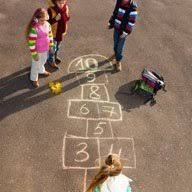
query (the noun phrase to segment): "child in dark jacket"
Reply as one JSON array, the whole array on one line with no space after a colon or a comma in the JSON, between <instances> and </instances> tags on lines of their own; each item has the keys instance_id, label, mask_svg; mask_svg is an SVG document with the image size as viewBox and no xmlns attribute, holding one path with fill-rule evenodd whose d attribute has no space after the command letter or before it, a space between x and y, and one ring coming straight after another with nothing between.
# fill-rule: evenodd
<instances>
[{"instance_id":1,"label":"child in dark jacket","mask_svg":"<svg viewBox=\"0 0 192 192\"><path fill-rule=\"evenodd\" d=\"M51 25L52 29L53 36L54 40L54 54L52 53L49 54L48 62L52 67L57 68L58 68L57 63L58 65L61 61L58 56L58 52L60 47L60 45L63 39L63 37L67 32L67 22L69 19L69 8L67 4L67 0L52 0L52 6L51 6L48 8L49 20L48 20Z\"/></svg>"},{"instance_id":2,"label":"child in dark jacket","mask_svg":"<svg viewBox=\"0 0 192 192\"><path fill-rule=\"evenodd\" d=\"M123 49L125 44L126 38L132 31L133 28L135 24L135 22L137 15L137 5L134 0L117 0L115 8L111 17L108 24L109 28L109 29L114 28L114 53L115 53L113 57L116 59L116 65L115 63L114 68L116 71L120 71L121 69L121 61L123 57Z\"/></svg>"}]
</instances>

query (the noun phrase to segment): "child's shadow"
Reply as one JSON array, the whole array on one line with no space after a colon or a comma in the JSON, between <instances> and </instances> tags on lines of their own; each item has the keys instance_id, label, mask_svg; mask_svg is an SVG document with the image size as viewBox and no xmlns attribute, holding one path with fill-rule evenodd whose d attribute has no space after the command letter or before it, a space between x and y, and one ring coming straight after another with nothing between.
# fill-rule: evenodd
<instances>
[{"instance_id":1,"label":"child's shadow","mask_svg":"<svg viewBox=\"0 0 192 192\"><path fill-rule=\"evenodd\" d=\"M29 73L30 67L21 70L8 76L1 79L0 80L0 121L9 115L30 107L45 100L57 96L47 90L49 90L48 85L44 85L38 88L34 89L31 88L33 88L30 82L29 77ZM80 75L79 79L76 78L78 74L77 72L73 72L75 73L70 73L65 75L58 79L54 80L55 81L64 82L74 78L74 81L62 87L62 93L66 92L72 89L88 82L88 78ZM96 78L104 74L105 73L110 73L111 71L107 69L105 70L95 72L95 76ZM99 63L99 67L100 65L104 65L107 61L103 61ZM81 75L85 72L80 72Z\"/></svg>"},{"instance_id":2,"label":"child's shadow","mask_svg":"<svg viewBox=\"0 0 192 192\"><path fill-rule=\"evenodd\" d=\"M143 92L137 92L137 93L133 91L133 88L135 84L138 80L135 80L130 82L126 84L125 84L120 87L119 88L115 95L115 96L117 100L123 108L124 111L130 112L131 109L137 108L141 106L146 104L146 102L151 95L148 94Z\"/></svg>"}]
</instances>

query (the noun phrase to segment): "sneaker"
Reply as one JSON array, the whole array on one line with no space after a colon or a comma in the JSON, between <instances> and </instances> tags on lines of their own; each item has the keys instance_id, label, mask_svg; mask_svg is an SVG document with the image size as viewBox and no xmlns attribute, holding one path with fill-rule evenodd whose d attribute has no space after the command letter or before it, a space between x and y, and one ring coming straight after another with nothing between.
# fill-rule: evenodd
<instances>
[{"instance_id":1,"label":"sneaker","mask_svg":"<svg viewBox=\"0 0 192 192\"><path fill-rule=\"evenodd\" d=\"M120 61L116 61L118 62L116 63L118 71L121 71L122 70L121 63Z\"/></svg>"},{"instance_id":2,"label":"sneaker","mask_svg":"<svg viewBox=\"0 0 192 192\"><path fill-rule=\"evenodd\" d=\"M117 68L117 64L113 64L113 69L115 73L119 72L120 71L118 67Z\"/></svg>"},{"instance_id":3,"label":"sneaker","mask_svg":"<svg viewBox=\"0 0 192 192\"><path fill-rule=\"evenodd\" d=\"M61 63L61 59L57 57L55 60L56 65L57 64Z\"/></svg>"},{"instance_id":4,"label":"sneaker","mask_svg":"<svg viewBox=\"0 0 192 192\"><path fill-rule=\"evenodd\" d=\"M32 84L34 88L40 87L39 86L39 82L37 81L31 81Z\"/></svg>"}]
</instances>

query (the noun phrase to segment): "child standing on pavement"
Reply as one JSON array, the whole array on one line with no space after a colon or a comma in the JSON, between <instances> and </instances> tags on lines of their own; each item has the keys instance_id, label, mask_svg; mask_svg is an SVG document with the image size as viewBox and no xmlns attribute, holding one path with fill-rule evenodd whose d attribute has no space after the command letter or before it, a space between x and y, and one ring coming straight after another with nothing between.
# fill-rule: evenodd
<instances>
[{"instance_id":1,"label":"child standing on pavement","mask_svg":"<svg viewBox=\"0 0 192 192\"><path fill-rule=\"evenodd\" d=\"M29 24L28 25L26 33L27 42L31 52L32 58L32 63L30 75L30 79L34 87L39 87L38 76L39 74L43 74L44 76L48 76L51 74L45 70L44 64L45 64L48 57L48 52L54 51L53 50L54 45L53 42L53 38L50 24L46 21L49 19L49 16L46 10L47 9L40 8L35 11L35 12Z\"/></svg>"},{"instance_id":2,"label":"child standing on pavement","mask_svg":"<svg viewBox=\"0 0 192 192\"><path fill-rule=\"evenodd\" d=\"M118 155L116 154L112 154L108 156L105 161L105 165L101 167L101 168L98 174L97 174L87 190L87 192L131 192L130 182L133 181L122 173L122 168L123 168Z\"/></svg>"},{"instance_id":3,"label":"child standing on pavement","mask_svg":"<svg viewBox=\"0 0 192 192\"><path fill-rule=\"evenodd\" d=\"M52 67L57 68L58 68L57 63L58 65L61 61L62 60L58 57L58 53L60 46L60 45L63 39L63 36L66 34L67 30L67 22L69 19L69 8L67 4L67 0L52 0L53 6L51 6L48 8L49 20L48 20L51 25L53 34L54 42L54 54L52 53L49 54L48 62Z\"/></svg>"},{"instance_id":4,"label":"child standing on pavement","mask_svg":"<svg viewBox=\"0 0 192 192\"><path fill-rule=\"evenodd\" d=\"M117 0L115 8L111 17L108 24L109 28L109 29L114 28L114 54L112 57L113 59L113 56L116 60L116 65L115 63L114 67L116 71L120 71L121 69L121 61L123 57L123 49L125 44L126 38L132 31L133 28L135 24L135 22L137 15L137 5L134 0Z\"/></svg>"}]
</instances>

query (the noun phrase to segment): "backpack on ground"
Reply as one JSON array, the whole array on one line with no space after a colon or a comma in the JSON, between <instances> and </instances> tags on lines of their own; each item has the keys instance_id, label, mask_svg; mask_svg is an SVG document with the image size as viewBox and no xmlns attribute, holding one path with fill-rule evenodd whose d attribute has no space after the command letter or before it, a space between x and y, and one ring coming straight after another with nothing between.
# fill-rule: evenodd
<instances>
[{"instance_id":1,"label":"backpack on ground","mask_svg":"<svg viewBox=\"0 0 192 192\"><path fill-rule=\"evenodd\" d=\"M149 98L144 102L146 103L150 101L152 106L153 105L157 102L156 101L155 98L154 98L158 91L162 89L163 91L167 91L165 89L165 83L164 78L156 73L157 72L146 70L148 69L144 69L141 74L141 79L137 81L136 82L132 90L133 93L138 91L141 90L149 94Z\"/></svg>"}]
</instances>

